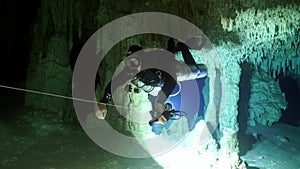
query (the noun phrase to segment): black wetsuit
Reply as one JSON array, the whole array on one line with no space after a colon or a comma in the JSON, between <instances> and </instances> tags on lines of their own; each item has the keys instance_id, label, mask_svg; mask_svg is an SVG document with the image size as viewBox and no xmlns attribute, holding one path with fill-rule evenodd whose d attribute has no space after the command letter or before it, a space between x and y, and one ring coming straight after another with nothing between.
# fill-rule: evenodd
<instances>
[{"instance_id":1,"label":"black wetsuit","mask_svg":"<svg viewBox=\"0 0 300 169\"><path fill-rule=\"evenodd\" d=\"M160 61L164 58L150 60L153 63L149 63L149 59L148 58L146 62L141 59L141 62L142 70L152 65L167 64L173 64L173 66L169 66L167 71L160 70L155 68L147 69L144 71L138 73L137 76L142 76L143 78L147 78L147 75L143 74L143 73L147 72L147 73L152 74L150 73L146 70L155 72L156 71L161 71L163 79L163 84L162 89L158 94L158 96L153 96L149 94L149 99L154 107L155 103L159 103L164 104L165 102L176 86L177 82L176 81L173 77L176 77L176 62L180 62L173 57L175 59L164 61ZM196 65L196 63L191 54L188 48L184 43L180 42L175 46L176 45L173 46L168 44L168 50L173 53L180 51L182 52L182 55L184 60L186 64L191 65ZM131 71L129 67L125 67L114 79L114 83L117 83L116 86L120 86L124 84L129 80L130 80L130 76L127 73ZM105 89L105 93L101 101L102 103L106 103L109 101L110 97L115 91L116 87L113 92L111 86L111 84L113 83L109 82ZM146 53L146 55L155 55L155 51L152 53ZM149 56L144 56L147 57L151 57Z\"/></svg>"}]
</instances>

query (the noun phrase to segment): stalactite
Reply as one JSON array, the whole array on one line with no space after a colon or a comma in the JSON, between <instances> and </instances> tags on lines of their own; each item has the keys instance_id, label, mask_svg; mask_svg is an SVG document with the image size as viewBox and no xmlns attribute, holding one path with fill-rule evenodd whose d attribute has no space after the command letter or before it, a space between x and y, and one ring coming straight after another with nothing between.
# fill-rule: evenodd
<instances>
[{"instance_id":1,"label":"stalactite","mask_svg":"<svg viewBox=\"0 0 300 169\"><path fill-rule=\"evenodd\" d=\"M251 62L255 65L257 65L265 59L269 59L277 62L276 63L266 64L268 66L268 70L273 72L275 75L282 70L287 74L296 73L292 68L287 66L286 62L284 59L288 58L295 57L295 51L290 47L292 43L297 43L297 31L300 26L298 19L300 15L299 6L290 6L285 7L279 6L273 9L259 10L252 8L245 11L237 12L237 16L234 20L235 25L234 29L238 34L245 48L244 52L247 60ZM264 49L266 54L262 54L261 50L255 50L260 52L254 52L248 49L254 47L258 49ZM268 58L264 58L264 56L268 56ZM282 61L284 63L277 63Z\"/></svg>"},{"instance_id":2,"label":"stalactite","mask_svg":"<svg viewBox=\"0 0 300 169\"><path fill-rule=\"evenodd\" d=\"M281 62L281 66L279 67L281 67L284 74L285 74L285 60L287 59L282 59Z\"/></svg>"},{"instance_id":3,"label":"stalactite","mask_svg":"<svg viewBox=\"0 0 300 169\"><path fill-rule=\"evenodd\" d=\"M271 71L271 63L272 59L267 59L266 62L267 60L268 69L269 75Z\"/></svg>"},{"instance_id":4,"label":"stalactite","mask_svg":"<svg viewBox=\"0 0 300 169\"><path fill-rule=\"evenodd\" d=\"M45 36L47 32L49 17L49 11L47 3L44 3L42 0L41 5L41 10L40 8L41 17L40 22L42 22L38 25L41 27L42 36Z\"/></svg>"},{"instance_id":5,"label":"stalactite","mask_svg":"<svg viewBox=\"0 0 300 169\"><path fill-rule=\"evenodd\" d=\"M72 3L69 4L69 1L65 2L67 3L68 7L66 10L67 15L69 19L67 20L69 20L68 23L68 43L69 49L70 51L73 45L73 25L74 21L73 12L74 4Z\"/></svg>"},{"instance_id":6,"label":"stalactite","mask_svg":"<svg viewBox=\"0 0 300 169\"><path fill-rule=\"evenodd\" d=\"M298 78L300 75L300 57L298 57L298 67L297 65L298 69Z\"/></svg>"}]
</instances>

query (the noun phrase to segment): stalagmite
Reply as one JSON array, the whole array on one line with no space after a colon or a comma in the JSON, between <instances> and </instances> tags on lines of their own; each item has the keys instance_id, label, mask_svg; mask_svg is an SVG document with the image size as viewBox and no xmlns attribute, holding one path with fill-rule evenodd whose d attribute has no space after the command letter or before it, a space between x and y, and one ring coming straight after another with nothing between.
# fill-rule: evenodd
<instances>
[{"instance_id":1,"label":"stalagmite","mask_svg":"<svg viewBox=\"0 0 300 169\"><path fill-rule=\"evenodd\" d=\"M275 122L276 122L280 119L281 115L281 109L285 109L287 104L285 98L284 94L282 93L278 82L277 82L265 72L261 70L261 71L257 72L253 71L253 73L251 81L251 91L249 103L249 124L253 126L257 123L270 126ZM272 90L265 90L269 88ZM268 96L272 96L271 98Z\"/></svg>"}]
</instances>

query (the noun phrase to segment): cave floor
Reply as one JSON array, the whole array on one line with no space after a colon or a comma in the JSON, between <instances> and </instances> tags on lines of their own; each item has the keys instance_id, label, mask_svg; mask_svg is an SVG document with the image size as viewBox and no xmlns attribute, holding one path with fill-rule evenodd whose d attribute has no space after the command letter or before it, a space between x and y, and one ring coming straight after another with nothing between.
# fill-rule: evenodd
<instances>
[{"instance_id":1,"label":"cave floor","mask_svg":"<svg viewBox=\"0 0 300 169\"><path fill-rule=\"evenodd\" d=\"M266 169L300 169L300 127L296 127L283 123L278 123L270 127L259 125L255 127L248 127L246 131L247 135L241 136L240 143L241 151L243 154L242 159L247 162L249 166L253 168Z\"/></svg>"},{"instance_id":2,"label":"cave floor","mask_svg":"<svg viewBox=\"0 0 300 169\"><path fill-rule=\"evenodd\" d=\"M4 92L0 90L1 95L0 100L1 101L0 108L1 117L0 122L0 169L80 169L103 169L107 168L112 169L134 169L138 168L147 169L157 169L162 168L156 161L151 158L141 159L133 159L117 156L102 149L97 145L84 133L80 127L69 125L63 125L59 122L52 120L56 118L48 115L41 116L40 112L30 112L33 110L20 108L23 105L18 103L22 103L23 95L18 93L14 94L11 92ZM246 161L252 169L300 169L300 127L295 127L282 123L278 123L270 127L266 127L258 125L255 127L250 127L246 130L245 134L239 135L240 147L242 159ZM21 114L27 114L23 119Z\"/></svg>"},{"instance_id":3,"label":"cave floor","mask_svg":"<svg viewBox=\"0 0 300 169\"><path fill-rule=\"evenodd\" d=\"M0 163L0 169L107 169L129 169L144 168L148 169L157 168L157 169L161 168L152 158L138 159L133 159L117 156L104 150L94 143L83 131L78 125L70 124L62 124L55 115L46 112L27 109L23 108L24 100L24 93L16 91L6 90L0 89Z\"/></svg>"},{"instance_id":4,"label":"cave floor","mask_svg":"<svg viewBox=\"0 0 300 169\"><path fill-rule=\"evenodd\" d=\"M0 169L22 169L26 168L31 169L106 169L119 169L124 168L128 169L143 168L149 169L156 168L161 168L152 158L142 159L131 159L117 156L102 149L93 142L89 138L84 132L78 129L74 129L73 127L60 126L56 126L55 130L44 129L40 128L37 132L35 128L27 126L23 124L19 125L5 122L0 122L0 129L1 136L0 143Z\"/></svg>"},{"instance_id":5,"label":"cave floor","mask_svg":"<svg viewBox=\"0 0 300 169\"><path fill-rule=\"evenodd\" d=\"M1 135L0 144L0 168L11 169L25 168L44 169L83 169L95 169L99 168L103 169L107 168L114 169L124 168L129 169L138 168L149 169L156 168L161 168L152 158L144 159L130 159L117 156L105 151L92 142L84 132L77 128L61 125L50 129L45 126L34 128L23 123L11 122L2 122L0 124L0 131ZM296 169L300 168L300 128L290 126L279 122L272 127L266 127L260 126L248 128L246 133L258 133L256 134L248 135L241 140L240 145L247 144L243 151L242 159L246 161L251 168L268 169ZM255 138L249 139L255 135Z\"/></svg>"}]
</instances>

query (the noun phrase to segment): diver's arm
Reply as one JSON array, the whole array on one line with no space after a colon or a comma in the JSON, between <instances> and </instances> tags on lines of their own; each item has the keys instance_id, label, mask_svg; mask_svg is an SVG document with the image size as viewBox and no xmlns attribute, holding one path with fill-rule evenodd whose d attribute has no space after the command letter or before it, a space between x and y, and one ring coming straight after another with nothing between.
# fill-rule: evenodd
<instances>
[{"instance_id":1,"label":"diver's arm","mask_svg":"<svg viewBox=\"0 0 300 169\"><path fill-rule=\"evenodd\" d=\"M107 112L106 104L102 103L101 102L98 106L98 110L96 110L96 117L99 119L105 119Z\"/></svg>"},{"instance_id":2,"label":"diver's arm","mask_svg":"<svg viewBox=\"0 0 300 169\"><path fill-rule=\"evenodd\" d=\"M172 92L176 86L177 82L174 80L172 76L168 74L169 75L165 75L164 84L161 91L159 91L157 98L156 106L155 106L157 111L159 112L157 113L163 113L164 109L164 106L165 102Z\"/></svg>"},{"instance_id":3,"label":"diver's arm","mask_svg":"<svg viewBox=\"0 0 300 169\"><path fill-rule=\"evenodd\" d=\"M111 80L106 87L105 90L104 94L98 106L98 110L96 112L96 117L99 119L104 119L106 117L107 111L106 103L108 103L108 102L111 98Z\"/></svg>"},{"instance_id":4,"label":"diver's arm","mask_svg":"<svg viewBox=\"0 0 300 169\"><path fill-rule=\"evenodd\" d=\"M105 87L105 91L103 96L101 100L100 99L99 109L96 113L96 116L100 119L104 119L107 113L107 109L106 104L110 101L112 96L116 91L117 87L114 88L112 88L112 81L118 86L118 87L123 85L129 80L132 78L132 74L129 73L134 73L138 70L129 69L128 67L125 67L114 79L108 83L109 84Z\"/></svg>"},{"instance_id":5,"label":"diver's arm","mask_svg":"<svg viewBox=\"0 0 300 169\"><path fill-rule=\"evenodd\" d=\"M164 109L164 104L163 104L159 102L156 104L156 108L157 112L161 113L159 114L163 113Z\"/></svg>"},{"instance_id":6,"label":"diver's arm","mask_svg":"<svg viewBox=\"0 0 300 169\"><path fill-rule=\"evenodd\" d=\"M112 91L111 90L111 80L106 87L105 90L104 94L101 100L99 101L102 103L108 103L109 100L111 100Z\"/></svg>"}]
</instances>

